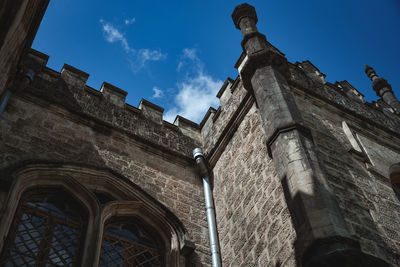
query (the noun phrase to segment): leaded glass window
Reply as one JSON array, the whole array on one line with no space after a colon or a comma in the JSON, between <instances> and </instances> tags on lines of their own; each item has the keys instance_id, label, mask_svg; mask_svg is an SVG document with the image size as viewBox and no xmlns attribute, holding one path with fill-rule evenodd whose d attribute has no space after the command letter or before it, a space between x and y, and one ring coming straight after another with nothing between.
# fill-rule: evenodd
<instances>
[{"instance_id":1,"label":"leaded glass window","mask_svg":"<svg viewBox=\"0 0 400 267\"><path fill-rule=\"evenodd\" d=\"M50 190L32 191L24 194L21 200L18 208L6 242L0 262L0 266L47 266L77 266L80 259L80 248L82 243L83 229L85 218L85 213L77 202L63 191L54 189Z\"/></svg>"},{"instance_id":2,"label":"leaded glass window","mask_svg":"<svg viewBox=\"0 0 400 267\"><path fill-rule=\"evenodd\" d=\"M105 225L101 252L100 263L100 267L117 266L124 267L137 266L150 267L163 265L163 250L162 243L158 237L154 235L155 232L148 228L137 218L131 218L128 220L121 220L108 223Z\"/></svg>"}]
</instances>

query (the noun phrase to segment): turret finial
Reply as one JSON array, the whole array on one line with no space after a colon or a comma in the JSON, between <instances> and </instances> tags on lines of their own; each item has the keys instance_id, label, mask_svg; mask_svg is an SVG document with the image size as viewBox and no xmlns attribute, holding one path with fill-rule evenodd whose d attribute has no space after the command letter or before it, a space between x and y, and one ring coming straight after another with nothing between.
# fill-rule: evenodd
<instances>
[{"instance_id":1,"label":"turret finial","mask_svg":"<svg viewBox=\"0 0 400 267\"><path fill-rule=\"evenodd\" d=\"M257 15L254 7L246 3L244 3L235 7L235 8L232 14L232 19L237 29L241 30L244 37L258 32L256 25L258 21Z\"/></svg>"},{"instance_id":2,"label":"turret finial","mask_svg":"<svg viewBox=\"0 0 400 267\"><path fill-rule=\"evenodd\" d=\"M400 103L393 93L391 86L387 81L387 80L383 78L378 76L373 68L367 65L365 65L365 72L367 75L372 81L372 86L378 96L382 98L384 102L394 109L397 113L400 113Z\"/></svg>"},{"instance_id":3,"label":"turret finial","mask_svg":"<svg viewBox=\"0 0 400 267\"><path fill-rule=\"evenodd\" d=\"M253 20L255 25L258 22L257 15L254 7L246 3L244 3L235 7L235 8L232 14L232 18L235 25L237 29L241 29L240 24L241 19L247 17Z\"/></svg>"},{"instance_id":4,"label":"turret finial","mask_svg":"<svg viewBox=\"0 0 400 267\"><path fill-rule=\"evenodd\" d=\"M376 78L378 78L378 76L373 68L365 64L364 66L365 68L365 72L369 78L373 81Z\"/></svg>"}]
</instances>

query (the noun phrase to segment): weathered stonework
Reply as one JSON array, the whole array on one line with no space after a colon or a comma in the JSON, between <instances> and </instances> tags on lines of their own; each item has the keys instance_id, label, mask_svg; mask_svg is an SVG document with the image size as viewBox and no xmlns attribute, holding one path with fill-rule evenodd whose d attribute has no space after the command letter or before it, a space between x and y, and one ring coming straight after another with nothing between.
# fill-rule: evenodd
<instances>
[{"instance_id":1,"label":"weathered stonework","mask_svg":"<svg viewBox=\"0 0 400 267\"><path fill-rule=\"evenodd\" d=\"M295 266L295 255L293 243L296 236L281 184L272 162L266 155L266 147L260 148L259 144L266 142L265 134L260 126L259 115L254 103L252 107L243 120L214 167L215 197L217 221L220 230L219 235L221 242L221 250L224 266L275 266L280 264L284 266Z\"/></svg>"},{"instance_id":2,"label":"weathered stonework","mask_svg":"<svg viewBox=\"0 0 400 267\"><path fill-rule=\"evenodd\" d=\"M242 52L235 66L240 74L235 80L228 78L217 94L221 105L217 110L210 108L200 125L178 115L173 124L163 120L163 108L142 98L137 108L125 103L127 92L105 82L98 91L86 85L89 74L66 63L60 72L45 67L49 56L25 47L32 41L23 29L36 29L47 2L28 1L32 8L28 12L25 5L0 3L0 15L11 8L9 17L0 16L5 25L0 32L0 55L9 65L1 65L0 92L11 89L12 95L0 117L0 252L0 266L7 250L9 231L25 190L46 188L63 188L90 208L84 251L78 265L98 266L104 224L109 217L141 217L159 233L164 243L164 266L212 266L202 183L191 154L195 147L203 148L212 184L217 227L223 266L400 266L400 118L398 112L399 103L387 81L378 77L371 67L366 69L381 100L371 103L366 102L360 92L346 81L328 83L321 71L309 61L291 63L256 28L257 18L254 8L246 4L238 6L233 13L234 25L243 32ZM22 70L33 69L35 73L32 82L16 70L19 63ZM27 24L19 24L22 14Z\"/></svg>"},{"instance_id":3,"label":"weathered stonework","mask_svg":"<svg viewBox=\"0 0 400 267\"><path fill-rule=\"evenodd\" d=\"M51 163L59 165L80 165L109 170L125 177L137 185L152 197L161 203L174 214L179 217L187 230L191 239L196 244L196 251L193 257L193 265L209 262L207 235L207 227L204 209L202 187L194 168L192 161L183 155L177 156L176 152L168 153L158 148L136 140L128 133L115 129L105 128L96 128L95 122L72 113L62 107L53 105L41 99L27 98L16 96L8 103L7 112L3 114L0 126L2 130L0 134L1 150L0 163L1 175L3 179L12 179L11 173L15 170L28 164L43 163ZM157 140L155 133L153 133L153 140Z\"/></svg>"},{"instance_id":4,"label":"weathered stonework","mask_svg":"<svg viewBox=\"0 0 400 267\"><path fill-rule=\"evenodd\" d=\"M397 228L400 204L395 195L388 179L390 165L400 160L400 151L397 146L399 138L382 132L367 124L361 118L352 116L343 116L342 111L332 106L328 106L322 101L313 97L307 96L299 90L295 90L297 102L302 111L306 122L313 131L313 136L318 148L318 155L328 176L329 186L333 191L337 199L346 223L352 234L360 241L361 249L366 253L376 256L396 266L400 264L398 240L399 233ZM381 144L389 150L385 155L385 160L373 166L368 156L360 158L349 153L352 146L346 136L342 126L342 120L353 126L360 140L368 137L377 147ZM386 169L386 173L380 173L376 170L381 167ZM386 161L392 162L386 165Z\"/></svg>"}]
</instances>

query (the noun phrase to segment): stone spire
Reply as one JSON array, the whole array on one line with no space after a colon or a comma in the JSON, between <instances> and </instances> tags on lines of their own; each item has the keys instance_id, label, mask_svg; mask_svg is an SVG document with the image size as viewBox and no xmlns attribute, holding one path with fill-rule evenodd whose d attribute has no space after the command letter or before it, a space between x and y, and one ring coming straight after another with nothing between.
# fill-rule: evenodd
<instances>
[{"instance_id":1,"label":"stone spire","mask_svg":"<svg viewBox=\"0 0 400 267\"><path fill-rule=\"evenodd\" d=\"M400 113L400 103L399 101L394 94L390 84L387 81L387 80L378 76L373 68L367 65L365 65L365 72L372 82L372 86L378 96L382 98L384 102L390 106L392 108L398 113Z\"/></svg>"}]
</instances>

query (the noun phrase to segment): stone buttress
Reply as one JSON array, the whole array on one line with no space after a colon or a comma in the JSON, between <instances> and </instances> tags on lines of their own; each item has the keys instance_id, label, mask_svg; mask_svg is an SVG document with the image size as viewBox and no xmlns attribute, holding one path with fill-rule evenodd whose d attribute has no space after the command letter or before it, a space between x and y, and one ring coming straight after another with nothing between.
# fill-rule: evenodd
<instances>
[{"instance_id":1,"label":"stone buttress","mask_svg":"<svg viewBox=\"0 0 400 267\"><path fill-rule=\"evenodd\" d=\"M285 197L293 218L297 236L295 247L297 258L301 259L302 266L330 266L334 261L335 266L342 266L350 264L352 266L379 266L384 263L362 253L357 242L351 237L338 207L335 197L329 188L326 176L320 166L310 129L305 126L303 119L288 84L289 67L285 56L267 42L265 36L256 29L257 17L254 8L246 3L236 7L232 15L235 26L242 31L243 37L242 45L244 52L244 57L238 68L244 87L254 95L259 111L262 127L265 132L267 139L268 156L272 159L285 192Z\"/></svg>"}]
</instances>

